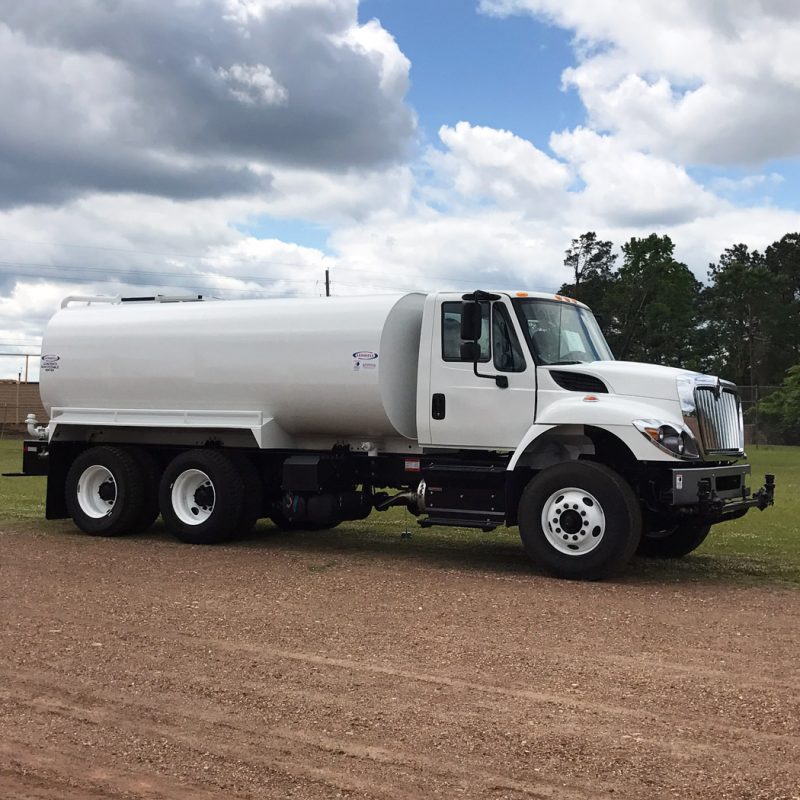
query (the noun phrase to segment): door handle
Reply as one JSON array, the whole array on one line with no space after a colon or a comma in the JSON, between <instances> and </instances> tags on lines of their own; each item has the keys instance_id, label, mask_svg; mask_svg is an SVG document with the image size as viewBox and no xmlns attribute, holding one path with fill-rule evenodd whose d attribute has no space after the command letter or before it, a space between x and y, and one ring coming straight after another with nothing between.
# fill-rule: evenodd
<instances>
[{"instance_id":1,"label":"door handle","mask_svg":"<svg viewBox=\"0 0 800 800\"><path fill-rule=\"evenodd\" d=\"M446 408L446 404L445 395L442 393L435 393L432 397L432 418L435 420L441 420L445 418Z\"/></svg>"}]
</instances>

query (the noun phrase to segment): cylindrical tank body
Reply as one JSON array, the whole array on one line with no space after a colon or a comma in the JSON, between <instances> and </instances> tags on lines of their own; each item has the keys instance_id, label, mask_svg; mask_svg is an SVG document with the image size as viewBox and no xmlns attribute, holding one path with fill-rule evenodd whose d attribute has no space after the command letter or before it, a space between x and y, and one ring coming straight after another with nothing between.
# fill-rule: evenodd
<instances>
[{"instance_id":1,"label":"cylindrical tank body","mask_svg":"<svg viewBox=\"0 0 800 800\"><path fill-rule=\"evenodd\" d=\"M80 409L255 411L273 419L288 434L352 437L402 436L416 439L416 390L420 332L424 294L369 297L181 302L138 302L70 304L60 310L48 324L43 341L43 368L39 382L45 408Z\"/></svg>"}]
</instances>

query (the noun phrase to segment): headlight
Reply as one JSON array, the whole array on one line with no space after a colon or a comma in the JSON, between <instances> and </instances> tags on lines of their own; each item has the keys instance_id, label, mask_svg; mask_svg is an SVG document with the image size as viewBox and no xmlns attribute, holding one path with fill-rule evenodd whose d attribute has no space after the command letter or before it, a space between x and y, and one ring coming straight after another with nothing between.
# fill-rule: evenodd
<instances>
[{"instance_id":1,"label":"headlight","mask_svg":"<svg viewBox=\"0 0 800 800\"><path fill-rule=\"evenodd\" d=\"M680 424L672 423L661 420L647 419L649 420L635 420L633 424L649 441L669 454L682 459L699 459L699 452L695 438L687 426Z\"/></svg>"}]
</instances>

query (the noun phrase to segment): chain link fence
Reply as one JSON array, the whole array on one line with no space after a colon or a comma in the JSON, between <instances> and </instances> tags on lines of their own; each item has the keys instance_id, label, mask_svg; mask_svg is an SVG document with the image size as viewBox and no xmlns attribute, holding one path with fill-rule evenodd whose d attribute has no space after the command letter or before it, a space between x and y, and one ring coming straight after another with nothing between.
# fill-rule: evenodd
<instances>
[{"instance_id":1,"label":"chain link fence","mask_svg":"<svg viewBox=\"0 0 800 800\"><path fill-rule=\"evenodd\" d=\"M738 389L742 403L744 418L745 443L749 445L784 444L782 437L778 434L760 418L758 404L766 398L781 388L780 386L739 385Z\"/></svg>"}]
</instances>

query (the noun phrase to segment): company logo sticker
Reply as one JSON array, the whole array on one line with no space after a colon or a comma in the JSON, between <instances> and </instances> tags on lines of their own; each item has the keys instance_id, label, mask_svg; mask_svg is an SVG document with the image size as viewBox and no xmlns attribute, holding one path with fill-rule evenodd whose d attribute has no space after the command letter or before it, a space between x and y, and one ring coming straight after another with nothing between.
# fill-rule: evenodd
<instances>
[{"instance_id":1,"label":"company logo sticker","mask_svg":"<svg viewBox=\"0 0 800 800\"><path fill-rule=\"evenodd\" d=\"M59 367L60 356L53 354L46 354L41 356L41 369L45 372L52 372L58 369Z\"/></svg>"},{"instance_id":2,"label":"company logo sticker","mask_svg":"<svg viewBox=\"0 0 800 800\"><path fill-rule=\"evenodd\" d=\"M353 353L353 358L361 361L374 360L378 358L378 353L371 351L357 351Z\"/></svg>"}]
</instances>

